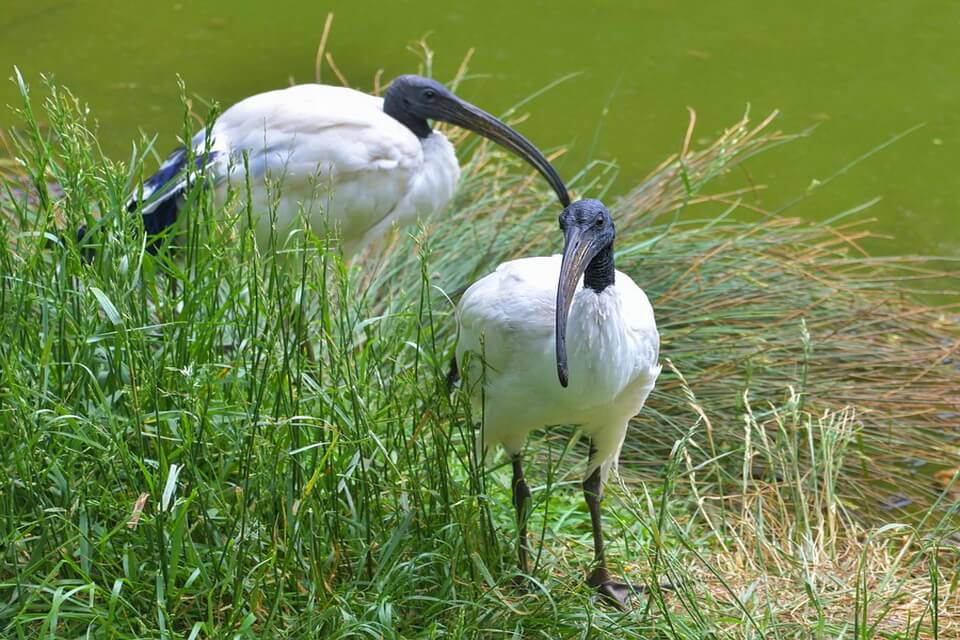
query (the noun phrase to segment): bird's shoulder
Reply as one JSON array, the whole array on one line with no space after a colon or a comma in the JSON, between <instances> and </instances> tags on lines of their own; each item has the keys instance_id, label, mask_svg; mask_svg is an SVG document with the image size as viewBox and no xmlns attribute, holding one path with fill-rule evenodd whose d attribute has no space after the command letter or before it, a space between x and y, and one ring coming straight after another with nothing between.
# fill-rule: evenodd
<instances>
[{"instance_id":1,"label":"bird's shoulder","mask_svg":"<svg viewBox=\"0 0 960 640\"><path fill-rule=\"evenodd\" d=\"M476 282L467 290L459 304L460 323L488 330L496 329L501 331L539 334L553 330L557 280L559 276L559 256L525 258L502 263L495 271Z\"/></svg>"},{"instance_id":2,"label":"bird's shoulder","mask_svg":"<svg viewBox=\"0 0 960 640\"><path fill-rule=\"evenodd\" d=\"M500 264L492 275L505 286L512 287L519 287L528 292L553 292L554 298L559 277L562 256L558 255L521 258L509 261Z\"/></svg>"},{"instance_id":3,"label":"bird's shoulder","mask_svg":"<svg viewBox=\"0 0 960 640\"><path fill-rule=\"evenodd\" d=\"M468 291L475 289L477 293L483 292L484 297L500 299L504 298L539 299L545 296L549 299L555 301L561 256L551 256L522 258L501 263L494 271L477 282Z\"/></svg>"}]
</instances>

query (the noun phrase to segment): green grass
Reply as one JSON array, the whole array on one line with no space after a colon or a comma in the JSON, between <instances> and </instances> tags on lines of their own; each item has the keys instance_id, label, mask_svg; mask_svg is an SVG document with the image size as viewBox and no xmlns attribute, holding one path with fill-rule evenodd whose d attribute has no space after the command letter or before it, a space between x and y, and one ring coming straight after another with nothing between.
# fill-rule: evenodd
<instances>
[{"instance_id":1,"label":"green grass","mask_svg":"<svg viewBox=\"0 0 960 640\"><path fill-rule=\"evenodd\" d=\"M760 214L750 223L739 214L755 207L751 189L717 191L759 154L791 139L760 124L737 123L702 150L683 149L613 207L618 225L618 265L646 289L657 310L666 367L654 396L628 436L618 481L610 480L605 508L612 566L651 591L624 614L603 606L583 584L591 553L589 518L578 490L586 449L558 427L532 439L527 464L534 493L535 586L516 589L508 468L479 469L470 461L473 417L462 394L446 395L444 380L456 337L450 297L505 258L557 251L556 206L526 168L487 145L454 133L467 164L455 205L426 229L405 229L345 269L332 242L299 233L300 260L261 254L242 223L251 213L235 205L222 216L200 192L185 219L178 257L146 255L135 220L122 213L126 195L154 160L147 144L123 164L101 156L87 114L65 90L51 85L40 115L25 100L5 176L0 272L0 636L14 638L442 637L447 638L953 638L958 631L957 494L935 488L932 473L959 466L956 444L958 390L956 306L918 304L912 289L954 265L917 259L873 259L857 250L862 228L838 218L831 227ZM614 167L589 165L570 182L578 195L603 195ZM96 225L97 259L85 265L69 230ZM882 509L893 493L911 501L902 509ZM318 360L310 363L299 343L309 338Z\"/></svg>"}]
</instances>

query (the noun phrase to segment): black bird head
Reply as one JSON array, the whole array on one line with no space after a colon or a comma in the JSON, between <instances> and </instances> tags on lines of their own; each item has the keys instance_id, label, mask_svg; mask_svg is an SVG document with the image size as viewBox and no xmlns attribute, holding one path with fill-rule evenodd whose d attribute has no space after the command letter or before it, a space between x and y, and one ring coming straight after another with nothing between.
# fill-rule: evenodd
<instances>
[{"instance_id":1,"label":"black bird head","mask_svg":"<svg viewBox=\"0 0 960 640\"><path fill-rule=\"evenodd\" d=\"M565 237L557 294L556 313L556 355L558 376L562 386L566 387L568 383L568 368L566 342L566 329L569 312L580 278L584 276L584 284L598 293L613 284L615 273L612 250L615 237L614 223L607 208L599 200L585 199L575 202L563 210L559 218L559 225Z\"/></svg>"},{"instance_id":2,"label":"black bird head","mask_svg":"<svg viewBox=\"0 0 960 640\"><path fill-rule=\"evenodd\" d=\"M485 137L510 150L538 170L553 188L562 206L567 206L571 203L565 185L551 164L535 146L519 133L495 117L458 97L437 81L416 75L403 75L395 78L385 94L383 111L407 127L421 139L431 135L432 131L429 120L442 121L467 129Z\"/></svg>"}]
</instances>

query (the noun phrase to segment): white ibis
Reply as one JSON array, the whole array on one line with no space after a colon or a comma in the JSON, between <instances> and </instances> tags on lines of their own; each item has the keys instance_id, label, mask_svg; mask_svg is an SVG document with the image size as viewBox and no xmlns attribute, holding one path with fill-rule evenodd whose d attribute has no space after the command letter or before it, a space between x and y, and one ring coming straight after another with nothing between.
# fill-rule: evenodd
<instances>
[{"instance_id":1,"label":"white ibis","mask_svg":"<svg viewBox=\"0 0 960 640\"><path fill-rule=\"evenodd\" d=\"M513 458L513 499L518 517L520 570L529 572L526 528L530 491L523 474L521 450L529 434L540 427L559 424L575 424L590 438L590 453L583 490L591 515L595 557L588 583L617 606L625 607L630 586L614 580L606 567L600 509L602 487L610 468L617 463L630 419L640 411L659 374L659 337L652 308L644 292L627 275L614 269L614 225L608 210L597 200L580 200L567 207L558 219L566 239L562 255L519 259L501 264L496 271L470 286L456 308L460 332L455 363L468 366L466 379L475 402L482 403L482 436L484 447L500 443Z\"/></svg>"},{"instance_id":2,"label":"white ibis","mask_svg":"<svg viewBox=\"0 0 960 640\"><path fill-rule=\"evenodd\" d=\"M564 207L570 202L565 186L547 159L525 137L490 114L461 99L433 79L404 74L392 82L383 99L348 88L316 84L306 84L254 95L230 107L191 142L197 166L189 168L186 148L176 149L129 203L129 211L140 211L147 234L156 235L173 224L184 201L183 196L196 174L206 175L221 201L231 183L243 194L248 172L252 190L253 211L261 213L256 224L257 241L264 247L272 234L281 245L303 211L313 232L321 234L334 225L339 229L344 255L348 258L394 225L441 212L452 198L461 172L453 146L443 134L432 130L429 120L442 121L469 129L504 146L531 164L546 178ZM274 214L272 207L275 195L279 200Z\"/></svg>"}]
</instances>

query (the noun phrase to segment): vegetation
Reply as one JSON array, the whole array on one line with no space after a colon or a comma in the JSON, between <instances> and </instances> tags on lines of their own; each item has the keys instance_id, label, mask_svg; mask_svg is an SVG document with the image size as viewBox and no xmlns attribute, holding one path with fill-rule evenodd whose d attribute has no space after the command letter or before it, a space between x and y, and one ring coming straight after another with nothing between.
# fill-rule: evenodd
<instances>
[{"instance_id":1,"label":"vegetation","mask_svg":"<svg viewBox=\"0 0 960 640\"><path fill-rule=\"evenodd\" d=\"M123 164L102 157L86 111L63 89L50 85L40 128L24 87L23 119L6 166L0 268L0 634L10 638L457 637L884 638L955 637L959 633L957 495L953 490L960 381L956 307L921 305L912 289L952 266L915 258L871 259L857 245L868 232L842 215L822 226L761 212L746 223L755 188L725 188L755 155L790 140L769 123L738 122L704 149L691 148L693 121L680 151L612 207L618 224L618 265L646 289L657 309L665 368L657 389L630 434L606 503L611 562L634 583L648 587L626 614L605 607L582 582L590 561L590 525L578 488L586 449L559 426L530 443L536 561L531 589L516 588L508 468L477 468L469 451L474 417L461 393L447 394L444 377L455 339L451 300L457 291L508 258L556 251L555 206L527 169L480 140L457 139L466 168L454 209L424 229L402 230L347 268L330 242L303 233L296 238L302 261L261 253L242 223L249 213L237 205L222 216L198 190L177 251L150 256L123 204L154 153L147 144ZM570 182L578 194L602 195L614 168L595 163ZM91 264L82 260L71 231L86 223L101 241ZM304 335L313 345L315 361L301 348Z\"/></svg>"}]
</instances>

